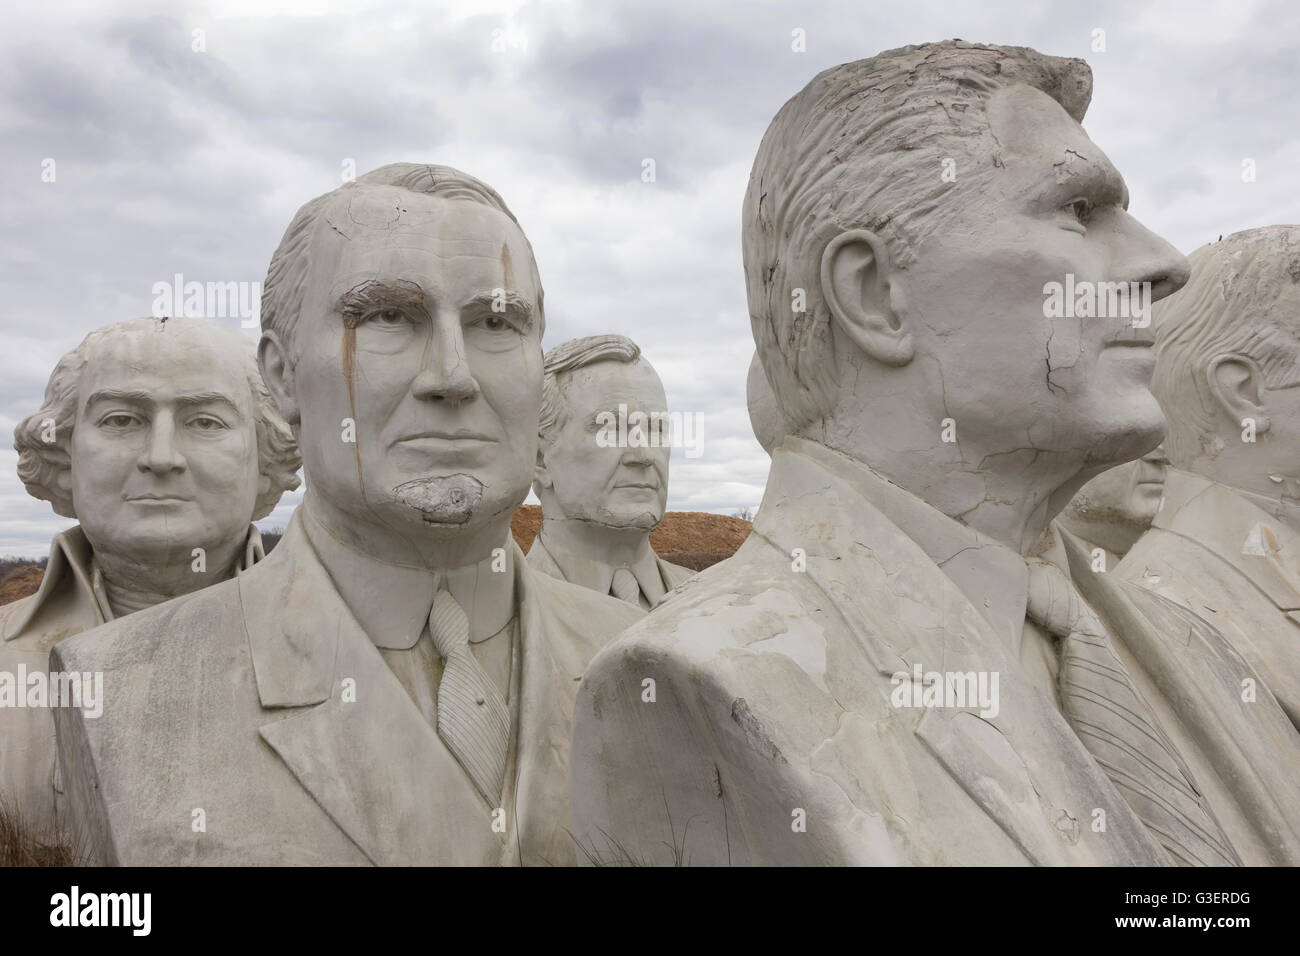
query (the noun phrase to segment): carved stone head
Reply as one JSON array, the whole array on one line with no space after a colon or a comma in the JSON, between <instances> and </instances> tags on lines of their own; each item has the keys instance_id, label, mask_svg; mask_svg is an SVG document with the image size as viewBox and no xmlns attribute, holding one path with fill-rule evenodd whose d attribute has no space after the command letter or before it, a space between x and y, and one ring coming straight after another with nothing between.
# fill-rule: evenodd
<instances>
[{"instance_id":1,"label":"carved stone head","mask_svg":"<svg viewBox=\"0 0 1300 956\"><path fill-rule=\"evenodd\" d=\"M243 537L251 520L269 515L283 492L297 487L300 458L289 428L270 397L258 371L253 344L235 330L191 318L139 318L98 329L59 361L48 382L44 406L15 429L19 475L31 495L50 501L57 514L77 518L97 554L119 553L144 566L176 553L187 556L193 547L212 549Z\"/></svg>"},{"instance_id":2,"label":"carved stone head","mask_svg":"<svg viewBox=\"0 0 1300 956\"><path fill-rule=\"evenodd\" d=\"M530 244L498 193L475 178L445 166L394 164L374 171L308 203L296 215L272 259L264 288L261 363L269 387L298 434L309 479L308 499L331 527L365 529L369 540L454 539L506 520L526 495L535 461L542 374L543 293Z\"/></svg>"}]
</instances>

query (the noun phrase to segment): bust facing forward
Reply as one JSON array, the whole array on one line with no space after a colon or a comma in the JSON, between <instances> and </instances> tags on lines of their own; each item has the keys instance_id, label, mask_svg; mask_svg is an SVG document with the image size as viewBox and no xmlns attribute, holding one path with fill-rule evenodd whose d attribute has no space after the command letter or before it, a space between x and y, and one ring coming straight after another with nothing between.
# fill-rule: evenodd
<instances>
[{"instance_id":1,"label":"bust facing forward","mask_svg":"<svg viewBox=\"0 0 1300 956\"><path fill-rule=\"evenodd\" d=\"M526 495L535 462L542 373L543 293L531 246L499 194L476 178L448 167L395 163L308 202L294 218L271 261L264 290L259 361L268 389L302 445L308 490L274 553L243 577L75 638L54 653L65 669L94 671L113 661L115 690L99 719L61 718L59 747L68 787L102 859L109 863L432 864L563 863L573 858L568 809L569 716L577 678L594 650L638 615L621 603L530 572L509 535L510 516Z\"/></svg>"},{"instance_id":2,"label":"bust facing forward","mask_svg":"<svg viewBox=\"0 0 1300 956\"><path fill-rule=\"evenodd\" d=\"M31 495L49 501L55 512L80 523L54 537L45 576L37 593L0 609L0 672L46 671L50 649L70 636L229 579L262 558L260 537L250 521L267 516L285 490L295 489L300 458L292 434L261 380L253 344L237 331L190 318L141 318L99 328L59 361L49 380L44 406L15 429L20 475ZM70 822L59 818L63 787L58 777L51 710L0 708L0 794L26 825L39 832Z\"/></svg>"},{"instance_id":3,"label":"bust facing forward","mask_svg":"<svg viewBox=\"0 0 1300 956\"><path fill-rule=\"evenodd\" d=\"M540 444L533 486L543 507L543 525L529 552L527 561L540 571L620 599L645 611L659 605L674 587L691 576L691 571L657 557L648 538L663 517L667 499L670 454L666 397L660 379L635 343L622 335L605 334L567 341L546 354L544 396L539 425Z\"/></svg>"}]
</instances>

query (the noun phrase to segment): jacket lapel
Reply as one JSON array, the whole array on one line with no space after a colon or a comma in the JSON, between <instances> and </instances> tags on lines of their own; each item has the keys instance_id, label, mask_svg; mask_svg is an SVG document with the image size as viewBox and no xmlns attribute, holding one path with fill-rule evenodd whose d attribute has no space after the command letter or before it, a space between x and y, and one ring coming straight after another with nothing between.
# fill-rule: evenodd
<instances>
[{"instance_id":1,"label":"jacket lapel","mask_svg":"<svg viewBox=\"0 0 1300 956\"><path fill-rule=\"evenodd\" d=\"M36 593L8 625L3 640L11 640L20 636L30 628L61 636L68 636L104 623L104 617L95 598L90 578L90 545L79 525L55 536L52 541L46 569Z\"/></svg>"},{"instance_id":2,"label":"jacket lapel","mask_svg":"<svg viewBox=\"0 0 1300 956\"><path fill-rule=\"evenodd\" d=\"M515 585L520 611L521 674L516 741L515 773L509 845L512 861L522 865L562 865L576 862L574 845L569 833L569 757L573 700L577 685L573 677L564 675L552 652L551 642L569 639L568 629L546 601L545 582L528 566L515 545Z\"/></svg>"},{"instance_id":3,"label":"jacket lapel","mask_svg":"<svg viewBox=\"0 0 1300 956\"><path fill-rule=\"evenodd\" d=\"M502 838L491 830L491 811L415 705L338 593L301 527L301 516L296 512L282 541L263 564L238 578L259 695L267 720L258 731L299 782L372 863L380 865L469 865L496 862Z\"/></svg>"},{"instance_id":4,"label":"jacket lapel","mask_svg":"<svg viewBox=\"0 0 1300 956\"><path fill-rule=\"evenodd\" d=\"M893 675L921 666L924 672L998 672L1000 705L997 717L981 717L978 706L921 710L911 730L920 743L1033 864L1065 863L1063 835L1054 829L1060 814L1080 793L1105 794L1116 809L1113 826L1133 832L1132 846L1110 861L1140 863L1158 857L1159 852L1052 703L1020 676L1019 668L986 619L922 549L842 478L787 447L777 452L754 530L786 556L797 547L805 550L807 579L828 596L828 603L844 620L844 631L879 676L880 693L890 696ZM781 529L808 529L796 535Z\"/></svg>"}]
</instances>

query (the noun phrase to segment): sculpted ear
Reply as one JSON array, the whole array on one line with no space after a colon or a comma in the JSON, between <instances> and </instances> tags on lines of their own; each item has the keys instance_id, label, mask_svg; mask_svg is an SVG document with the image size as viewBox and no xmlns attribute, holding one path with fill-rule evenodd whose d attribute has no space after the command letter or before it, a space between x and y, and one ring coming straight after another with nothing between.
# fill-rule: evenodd
<instances>
[{"instance_id":1,"label":"sculpted ear","mask_svg":"<svg viewBox=\"0 0 1300 956\"><path fill-rule=\"evenodd\" d=\"M1254 419L1256 433L1262 433L1270 427L1263 398L1263 382L1262 373L1257 363L1249 357L1236 354L1223 354L1212 359L1206 369L1209 388L1217 405L1238 427L1244 418Z\"/></svg>"},{"instance_id":2,"label":"sculpted ear","mask_svg":"<svg viewBox=\"0 0 1300 956\"><path fill-rule=\"evenodd\" d=\"M895 308L896 290L891 290L891 269L885 244L875 233L864 229L853 229L842 233L830 242L823 253L821 264L822 292L836 326L869 356L889 366L904 366L915 356L912 336L903 328Z\"/></svg>"},{"instance_id":3,"label":"sculpted ear","mask_svg":"<svg viewBox=\"0 0 1300 956\"><path fill-rule=\"evenodd\" d=\"M290 425L300 425L300 412L294 396L294 369L287 350L274 331L265 331L262 336L258 348L258 364L264 381L281 414Z\"/></svg>"},{"instance_id":4,"label":"sculpted ear","mask_svg":"<svg viewBox=\"0 0 1300 956\"><path fill-rule=\"evenodd\" d=\"M550 489L553 485L553 480L550 475L545 456L547 445L546 440L539 440L533 483L534 492L540 497L542 489Z\"/></svg>"}]
</instances>

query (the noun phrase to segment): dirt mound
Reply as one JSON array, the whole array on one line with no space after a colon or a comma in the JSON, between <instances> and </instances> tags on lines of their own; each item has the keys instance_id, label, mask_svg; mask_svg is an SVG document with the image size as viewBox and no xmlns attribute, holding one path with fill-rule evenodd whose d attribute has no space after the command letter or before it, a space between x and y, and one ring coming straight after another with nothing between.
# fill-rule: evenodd
<instances>
[{"instance_id":1,"label":"dirt mound","mask_svg":"<svg viewBox=\"0 0 1300 956\"><path fill-rule=\"evenodd\" d=\"M660 524L650 535L651 547L666 560L694 570L701 570L732 555L749 535L752 523L739 518L700 512L667 512ZM540 505L524 505L517 510L512 520L512 532L521 549L527 552L540 528L542 515Z\"/></svg>"},{"instance_id":2,"label":"dirt mound","mask_svg":"<svg viewBox=\"0 0 1300 956\"><path fill-rule=\"evenodd\" d=\"M658 554L670 562L698 571L731 556L750 534L751 522L738 518L700 512L667 512L657 529L650 534L651 545ZM35 593L43 577L43 568L32 565L16 569L0 582L0 604L5 604ZM514 514L511 525L513 537L526 554L540 528L542 515L540 505L523 505ZM275 532L263 534L264 541Z\"/></svg>"},{"instance_id":3,"label":"dirt mound","mask_svg":"<svg viewBox=\"0 0 1300 956\"><path fill-rule=\"evenodd\" d=\"M38 589L44 573L41 567L33 565L16 569L6 576L0 583L0 604L6 604L20 599L35 593Z\"/></svg>"}]
</instances>

